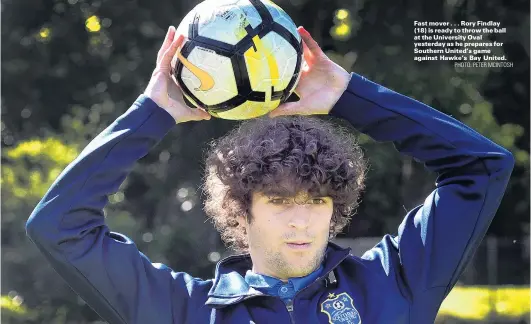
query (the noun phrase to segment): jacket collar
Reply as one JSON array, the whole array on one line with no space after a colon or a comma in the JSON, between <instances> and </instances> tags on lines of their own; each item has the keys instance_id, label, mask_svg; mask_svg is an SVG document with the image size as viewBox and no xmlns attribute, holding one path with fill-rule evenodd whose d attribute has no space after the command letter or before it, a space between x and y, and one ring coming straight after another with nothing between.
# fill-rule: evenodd
<instances>
[{"instance_id":1,"label":"jacket collar","mask_svg":"<svg viewBox=\"0 0 531 324\"><path fill-rule=\"evenodd\" d=\"M245 280L245 275L248 270L252 269L252 262L249 254L238 255L230 256L217 263L213 285L208 294L208 298L205 304L218 308L239 302L245 299L263 295L261 292L249 286ZM321 281L331 277L335 278L332 271L350 254L351 248L343 248L333 243L329 242L325 256L322 275L314 282Z\"/></svg>"}]
</instances>

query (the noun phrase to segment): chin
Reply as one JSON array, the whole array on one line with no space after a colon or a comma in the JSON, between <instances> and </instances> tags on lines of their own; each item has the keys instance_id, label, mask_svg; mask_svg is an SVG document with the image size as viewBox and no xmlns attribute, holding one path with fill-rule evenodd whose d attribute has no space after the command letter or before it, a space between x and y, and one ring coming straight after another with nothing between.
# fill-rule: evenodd
<instances>
[{"instance_id":1,"label":"chin","mask_svg":"<svg viewBox=\"0 0 531 324\"><path fill-rule=\"evenodd\" d=\"M299 260L302 262L296 262L295 263L293 259L288 261L290 265L291 270L290 268L291 277L301 277L305 276L309 274L319 267L319 264L312 260L313 261Z\"/></svg>"},{"instance_id":2,"label":"chin","mask_svg":"<svg viewBox=\"0 0 531 324\"><path fill-rule=\"evenodd\" d=\"M315 269L312 267L304 268L298 267L294 267L290 273L289 277L293 278L294 277L303 277L308 275L314 271Z\"/></svg>"}]
</instances>

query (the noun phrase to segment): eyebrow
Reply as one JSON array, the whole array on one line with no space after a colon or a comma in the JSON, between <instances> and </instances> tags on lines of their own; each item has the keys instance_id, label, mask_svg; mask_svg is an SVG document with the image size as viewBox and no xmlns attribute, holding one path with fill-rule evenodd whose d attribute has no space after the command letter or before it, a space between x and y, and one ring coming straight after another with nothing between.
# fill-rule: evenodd
<instances>
[{"instance_id":1,"label":"eyebrow","mask_svg":"<svg viewBox=\"0 0 531 324\"><path fill-rule=\"evenodd\" d=\"M282 194L277 194L273 193L268 194L264 193L264 197L267 198L271 199L272 198L296 198L297 196ZM304 197L306 199L325 198L329 197L325 195L309 195Z\"/></svg>"}]
</instances>

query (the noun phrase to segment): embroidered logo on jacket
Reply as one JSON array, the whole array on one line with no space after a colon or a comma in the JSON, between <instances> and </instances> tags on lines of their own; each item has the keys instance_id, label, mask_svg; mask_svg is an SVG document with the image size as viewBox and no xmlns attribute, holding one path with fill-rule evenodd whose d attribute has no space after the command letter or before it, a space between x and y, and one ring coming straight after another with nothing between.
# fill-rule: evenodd
<instances>
[{"instance_id":1,"label":"embroidered logo on jacket","mask_svg":"<svg viewBox=\"0 0 531 324\"><path fill-rule=\"evenodd\" d=\"M328 316L330 324L361 324L361 319L358 311L354 306L352 297L345 292L336 295L331 293L325 301L321 303L321 312L324 312Z\"/></svg>"}]
</instances>

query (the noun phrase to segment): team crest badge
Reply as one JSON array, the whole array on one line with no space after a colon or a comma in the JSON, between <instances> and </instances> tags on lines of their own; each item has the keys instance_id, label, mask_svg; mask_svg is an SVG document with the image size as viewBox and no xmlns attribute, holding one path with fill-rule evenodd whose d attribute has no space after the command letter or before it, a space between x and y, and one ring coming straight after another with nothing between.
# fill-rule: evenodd
<instances>
[{"instance_id":1,"label":"team crest badge","mask_svg":"<svg viewBox=\"0 0 531 324\"><path fill-rule=\"evenodd\" d=\"M355 307L353 301L352 297L345 292L337 295L331 293L325 301L321 303L321 312L327 314L330 324L361 324L361 319L359 313Z\"/></svg>"}]
</instances>

